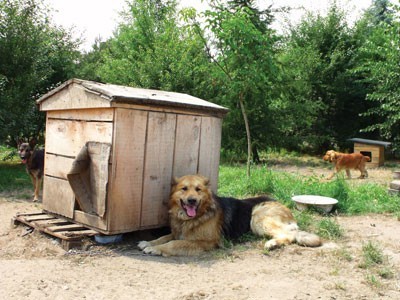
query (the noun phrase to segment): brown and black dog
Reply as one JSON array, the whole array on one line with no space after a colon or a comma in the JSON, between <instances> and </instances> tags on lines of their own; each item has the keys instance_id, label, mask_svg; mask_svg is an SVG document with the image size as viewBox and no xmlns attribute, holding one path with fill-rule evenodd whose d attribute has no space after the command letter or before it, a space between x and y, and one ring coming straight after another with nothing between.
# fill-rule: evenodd
<instances>
[{"instance_id":1,"label":"brown and black dog","mask_svg":"<svg viewBox=\"0 0 400 300\"><path fill-rule=\"evenodd\" d=\"M28 142L30 143L26 143L19 141L18 146L19 155L23 163L25 164L27 173L29 174L33 184L34 188L34 197L33 201L35 202L39 200L39 193L42 181L44 170L44 150L40 149L36 150L35 148L36 144L36 140L33 139Z\"/></svg>"},{"instance_id":2,"label":"brown and black dog","mask_svg":"<svg viewBox=\"0 0 400 300\"><path fill-rule=\"evenodd\" d=\"M265 243L265 249L271 249L295 242L301 245L312 247L321 246L321 239L316 235L299 230L296 222L290 210L278 202L268 197L263 196L241 200L230 198L218 197L211 192L208 179L200 175L187 175L174 180L169 202L169 208L171 233L152 241L142 241L137 245L146 254L169 256L179 256L197 255L203 252L221 246L224 237L233 240L250 231L259 236L272 238Z\"/></svg>"},{"instance_id":3,"label":"brown and black dog","mask_svg":"<svg viewBox=\"0 0 400 300\"><path fill-rule=\"evenodd\" d=\"M350 169L360 170L361 174L359 178L364 178L368 177L368 173L366 169L366 162L370 161L370 157L362 155L361 153L353 153L349 154L337 152L333 150L328 150L324 156L323 155L323 160L328 161L334 164L334 171L327 179L331 179L339 172L344 169L346 172L348 178L351 178Z\"/></svg>"}]
</instances>

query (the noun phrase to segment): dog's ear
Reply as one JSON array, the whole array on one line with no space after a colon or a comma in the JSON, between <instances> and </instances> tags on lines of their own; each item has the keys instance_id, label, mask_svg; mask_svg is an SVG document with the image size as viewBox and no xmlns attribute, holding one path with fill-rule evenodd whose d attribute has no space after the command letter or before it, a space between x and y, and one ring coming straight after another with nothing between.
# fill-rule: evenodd
<instances>
[{"instance_id":1,"label":"dog's ear","mask_svg":"<svg viewBox=\"0 0 400 300\"><path fill-rule=\"evenodd\" d=\"M210 186L210 182L209 178L206 177L200 174L197 174L197 176L201 178L203 182L203 185L209 188Z\"/></svg>"},{"instance_id":2,"label":"dog's ear","mask_svg":"<svg viewBox=\"0 0 400 300\"><path fill-rule=\"evenodd\" d=\"M331 153L330 160L331 158L331 162L333 162L337 160L338 156L337 152L336 151L332 151Z\"/></svg>"},{"instance_id":3,"label":"dog's ear","mask_svg":"<svg viewBox=\"0 0 400 300\"><path fill-rule=\"evenodd\" d=\"M17 145L18 149L23 142L24 142L22 138L18 138L17 140L16 138Z\"/></svg>"},{"instance_id":4,"label":"dog's ear","mask_svg":"<svg viewBox=\"0 0 400 300\"><path fill-rule=\"evenodd\" d=\"M175 176L173 176L171 182L171 186L173 186L177 185L177 184L179 180L179 178Z\"/></svg>"},{"instance_id":5,"label":"dog's ear","mask_svg":"<svg viewBox=\"0 0 400 300\"><path fill-rule=\"evenodd\" d=\"M32 151L34 149L37 143L37 140L35 138L31 138L29 142L29 145Z\"/></svg>"}]
</instances>

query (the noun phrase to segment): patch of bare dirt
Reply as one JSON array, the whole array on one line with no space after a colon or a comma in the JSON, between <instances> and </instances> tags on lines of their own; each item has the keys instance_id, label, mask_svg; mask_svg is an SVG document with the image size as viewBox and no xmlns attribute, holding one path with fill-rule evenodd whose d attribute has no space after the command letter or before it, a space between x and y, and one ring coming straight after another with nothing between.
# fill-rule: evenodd
<instances>
[{"instance_id":1,"label":"patch of bare dirt","mask_svg":"<svg viewBox=\"0 0 400 300\"><path fill-rule=\"evenodd\" d=\"M358 184L368 182L374 183L389 187L389 183L393 180L393 169L385 167L381 167L377 168L367 168L368 174L368 179L359 179L360 172L356 170L351 170L351 179L347 179L343 170L338 176L342 176L351 184ZM313 176L319 178L324 182L333 172L333 168L329 163L325 163L318 167L308 166L310 167L280 164L272 165L271 168L276 171L288 172L302 176L308 177Z\"/></svg>"},{"instance_id":2,"label":"patch of bare dirt","mask_svg":"<svg viewBox=\"0 0 400 300\"><path fill-rule=\"evenodd\" d=\"M217 250L196 258L170 258L143 256L136 246L136 242L143 238L142 233L124 235L124 242L113 245L97 245L91 240L86 241L86 250L65 252L61 247L58 240L37 232L30 233L24 225L12 226L11 219L19 212L33 212L41 210L41 205L7 195L0 195L0 299L160 299L164 300L175 299L187 300L202 299L297 299L400 299L400 241L399 237L400 223L396 217L389 215L372 215L347 217L337 216L336 220L345 231L345 237L337 241L326 241L322 247L313 249L292 245L271 252L267 255L263 254L261 241L236 245L233 249ZM361 268L362 248L369 240L380 246L387 259L385 264L377 269ZM309 176L313 175L325 178L331 169L320 170L288 167L280 169ZM369 170L371 178L379 178L384 185L391 181L391 170ZM382 276L379 268L389 270L390 276Z\"/></svg>"}]
</instances>

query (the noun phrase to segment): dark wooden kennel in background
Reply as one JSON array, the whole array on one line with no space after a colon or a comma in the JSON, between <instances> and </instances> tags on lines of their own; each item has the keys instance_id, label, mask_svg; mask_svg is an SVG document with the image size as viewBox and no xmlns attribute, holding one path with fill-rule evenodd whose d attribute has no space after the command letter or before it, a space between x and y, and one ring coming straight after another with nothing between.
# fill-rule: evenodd
<instances>
[{"instance_id":1,"label":"dark wooden kennel in background","mask_svg":"<svg viewBox=\"0 0 400 300\"><path fill-rule=\"evenodd\" d=\"M114 234L164 226L168 224L167 204L172 177L198 173L209 177L213 191L217 192L222 120L228 109L212 103L184 94L127 87L72 79L46 94L37 101L42 111L46 111L45 172L43 194L43 210L63 216L106 234ZM88 170L105 179L108 175L107 181L96 187L96 193L90 193L92 211L85 211L85 206L79 204L68 180L67 175L81 150L88 142L94 143L95 151L109 147L110 151L106 163L100 164L101 168L92 168Z\"/></svg>"}]
</instances>

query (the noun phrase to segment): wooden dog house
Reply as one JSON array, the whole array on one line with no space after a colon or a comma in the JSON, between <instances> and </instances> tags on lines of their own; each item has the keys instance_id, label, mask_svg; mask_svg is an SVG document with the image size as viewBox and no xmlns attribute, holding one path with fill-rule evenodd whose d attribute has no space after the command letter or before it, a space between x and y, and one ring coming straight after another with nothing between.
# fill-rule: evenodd
<instances>
[{"instance_id":1,"label":"wooden dog house","mask_svg":"<svg viewBox=\"0 0 400 300\"><path fill-rule=\"evenodd\" d=\"M384 149L392 143L386 142L373 140L357 138L353 138L348 140L354 142L354 153L360 153L366 156L369 156L371 160L370 162L367 162L367 166L372 167L378 167L384 165Z\"/></svg>"},{"instance_id":2,"label":"wooden dog house","mask_svg":"<svg viewBox=\"0 0 400 300\"><path fill-rule=\"evenodd\" d=\"M184 94L154 90L149 90L71 79L37 100L41 110L46 112L45 169L43 195L43 209L48 212L61 215L105 234L114 234L164 226L168 224L167 204L172 177L199 173L210 178L212 189L217 191L222 122L223 116L227 113L227 109L212 103ZM78 197L74 186L83 192ZM73 169L84 171L73 172Z\"/></svg>"}]
</instances>

